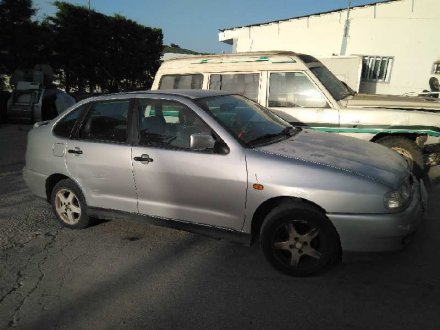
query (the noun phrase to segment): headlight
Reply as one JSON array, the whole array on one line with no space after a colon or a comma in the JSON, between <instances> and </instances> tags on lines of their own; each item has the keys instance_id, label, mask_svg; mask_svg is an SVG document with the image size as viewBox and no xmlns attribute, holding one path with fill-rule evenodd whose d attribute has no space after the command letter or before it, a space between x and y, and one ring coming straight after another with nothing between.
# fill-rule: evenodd
<instances>
[{"instance_id":1,"label":"headlight","mask_svg":"<svg viewBox=\"0 0 440 330\"><path fill-rule=\"evenodd\" d=\"M386 208L392 210L396 210L404 208L408 203L410 201L412 192L411 187L411 180L407 179L398 191L393 191L389 192L384 195L384 204Z\"/></svg>"},{"instance_id":2,"label":"headlight","mask_svg":"<svg viewBox=\"0 0 440 330\"><path fill-rule=\"evenodd\" d=\"M395 210L401 208L403 205L403 200L401 195L400 192L396 191L392 191L394 192L388 192L384 197L384 203L386 208L391 210Z\"/></svg>"}]
</instances>

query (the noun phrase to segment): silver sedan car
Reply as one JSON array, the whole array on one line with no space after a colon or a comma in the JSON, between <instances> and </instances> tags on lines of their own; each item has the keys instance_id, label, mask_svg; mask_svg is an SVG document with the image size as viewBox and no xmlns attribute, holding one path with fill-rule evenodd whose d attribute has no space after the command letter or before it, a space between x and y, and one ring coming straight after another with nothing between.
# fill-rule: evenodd
<instances>
[{"instance_id":1,"label":"silver sedan car","mask_svg":"<svg viewBox=\"0 0 440 330\"><path fill-rule=\"evenodd\" d=\"M64 226L75 229L87 227L94 218L135 220L232 240L249 245L258 240L266 258L276 268L291 275L304 276L324 270L339 260L343 251L386 251L398 249L417 228L422 217L421 186L411 175L406 162L395 152L383 146L350 138L293 127L263 107L241 96L222 92L193 90L123 93L92 98L81 102L53 120L35 124L28 137L24 178L33 193L51 203L56 217Z\"/></svg>"}]
</instances>

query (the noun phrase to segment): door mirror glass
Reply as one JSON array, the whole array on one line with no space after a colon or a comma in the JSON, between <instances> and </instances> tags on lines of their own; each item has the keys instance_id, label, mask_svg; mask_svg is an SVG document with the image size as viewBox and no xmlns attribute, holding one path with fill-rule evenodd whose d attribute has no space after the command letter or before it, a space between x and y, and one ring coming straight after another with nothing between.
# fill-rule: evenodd
<instances>
[{"instance_id":1,"label":"door mirror glass","mask_svg":"<svg viewBox=\"0 0 440 330\"><path fill-rule=\"evenodd\" d=\"M190 135L190 149L195 150L200 150L213 149L215 144L215 140L212 136L212 135L204 133L195 133Z\"/></svg>"}]
</instances>

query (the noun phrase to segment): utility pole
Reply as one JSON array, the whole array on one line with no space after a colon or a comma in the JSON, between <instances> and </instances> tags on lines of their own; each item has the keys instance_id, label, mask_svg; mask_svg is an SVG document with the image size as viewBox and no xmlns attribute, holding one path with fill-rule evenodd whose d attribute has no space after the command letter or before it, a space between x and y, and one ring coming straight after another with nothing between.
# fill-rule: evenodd
<instances>
[{"instance_id":1,"label":"utility pole","mask_svg":"<svg viewBox=\"0 0 440 330\"><path fill-rule=\"evenodd\" d=\"M345 55L346 53L348 40L349 36L350 22L350 15L352 0L348 0L348 4L346 20L345 21L343 35L341 45L340 55Z\"/></svg>"}]
</instances>

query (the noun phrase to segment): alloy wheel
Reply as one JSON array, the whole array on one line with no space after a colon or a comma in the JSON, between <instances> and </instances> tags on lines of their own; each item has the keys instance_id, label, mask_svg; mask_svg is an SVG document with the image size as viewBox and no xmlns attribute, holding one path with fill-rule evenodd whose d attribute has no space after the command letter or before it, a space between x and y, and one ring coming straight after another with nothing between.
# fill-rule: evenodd
<instances>
[{"instance_id":1,"label":"alloy wheel","mask_svg":"<svg viewBox=\"0 0 440 330\"><path fill-rule=\"evenodd\" d=\"M319 261L321 258L321 253L318 249L319 245L319 230L304 221L288 221L279 226L274 233L273 245L274 255L278 260L287 266L290 267L298 268L302 266L309 266L313 263Z\"/></svg>"},{"instance_id":2,"label":"alloy wheel","mask_svg":"<svg viewBox=\"0 0 440 330\"><path fill-rule=\"evenodd\" d=\"M55 208L59 217L66 223L70 225L74 225L78 223L80 219L81 215L81 207L78 198L72 190L66 189L61 189L56 193L55 200Z\"/></svg>"}]
</instances>

